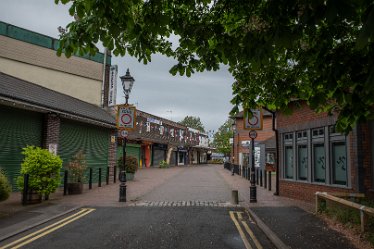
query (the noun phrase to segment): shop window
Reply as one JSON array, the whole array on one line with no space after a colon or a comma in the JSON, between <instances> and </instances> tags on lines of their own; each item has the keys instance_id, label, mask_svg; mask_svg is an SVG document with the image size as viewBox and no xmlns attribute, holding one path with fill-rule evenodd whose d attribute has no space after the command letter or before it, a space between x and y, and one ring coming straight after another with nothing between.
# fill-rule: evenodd
<instances>
[{"instance_id":1,"label":"shop window","mask_svg":"<svg viewBox=\"0 0 374 249\"><path fill-rule=\"evenodd\" d=\"M333 180L333 184L343 185L347 185L347 163L346 146L345 142L336 142L332 143L332 171L333 177L332 175Z\"/></svg>"},{"instance_id":2,"label":"shop window","mask_svg":"<svg viewBox=\"0 0 374 249\"><path fill-rule=\"evenodd\" d=\"M286 146L285 149L285 178L288 179L292 179L293 177L293 147L291 146Z\"/></svg>"},{"instance_id":3,"label":"shop window","mask_svg":"<svg viewBox=\"0 0 374 249\"><path fill-rule=\"evenodd\" d=\"M298 145L298 161L297 159L298 165L298 179L301 180L307 180L308 172L308 150L307 145Z\"/></svg>"},{"instance_id":4,"label":"shop window","mask_svg":"<svg viewBox=\"0 0 374 249\"><path fill-rule=\"evenodd\" d=\"M313 144L313 163L314 175L314 179L313 177L314 182L318 182L325 183L326 173L326 167L325 152L325 148L324 144Z\"/></svg>"}]
</instances>

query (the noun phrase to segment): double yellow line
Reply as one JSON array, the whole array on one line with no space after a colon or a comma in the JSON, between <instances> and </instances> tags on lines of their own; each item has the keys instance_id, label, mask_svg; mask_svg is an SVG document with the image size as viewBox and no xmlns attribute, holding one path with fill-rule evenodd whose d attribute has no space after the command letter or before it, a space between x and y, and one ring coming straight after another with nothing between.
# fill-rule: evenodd
<instances>
[{"instance_id":1,"label":"double yellow line","mask_svg":"<svg viewBox=\"0 0 374 249\"><path fill-rule=\"evenodd\" d=\"M80 211L57 222L50 225L30 234L8 244L2 247L0 247L0 249L12 248L13 249L19 248L36 240L72 222L90 213L96 209L88 208L82 208Z\"/></svg>"},{"instance_id":2,"label":"double yellow line","mask_svg":"<svg viewBox=\"0 0 374 249\"><path fill-rule=\"evenodd\" d=\"M230 217L235 225L241 237L246 248L247 249L254 249L248 240L246 235L245 232L249 235L257 249L263 249L262 245L259 242L252 231L248 225L244 219L243 221L242 213L244 212L239 212L229 211ZM243 232L242 226L244 227L244 231ZM236 218L237 215L238 219Z\"/></svg>"}]
</instances>

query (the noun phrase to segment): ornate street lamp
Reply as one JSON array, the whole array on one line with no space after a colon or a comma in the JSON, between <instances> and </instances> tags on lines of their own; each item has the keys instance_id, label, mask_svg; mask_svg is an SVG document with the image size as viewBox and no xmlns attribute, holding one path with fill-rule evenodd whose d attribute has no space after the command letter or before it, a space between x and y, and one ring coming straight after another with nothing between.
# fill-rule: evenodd
<instances>
[{"instance_id":1,"label":"ornate street lamp","mask_svg":"<svg viewBox=\"0 0 374 249\"><path fill-rule=\"evenodd\" d=\"M120 173L119 178L120 182L119 201L122 202L126 202L126 193L127 189L126 182L126 150L127 136L124 136L122 141L123 151L123 161L122 163L123 167ZM120 77L121 81L122 81L122 85L126 100L125 105L128 105L129 94L130 94L135 80L130 74L129 69L128 70L127 68L126 75Z\"/></svg>"}]
</instances>

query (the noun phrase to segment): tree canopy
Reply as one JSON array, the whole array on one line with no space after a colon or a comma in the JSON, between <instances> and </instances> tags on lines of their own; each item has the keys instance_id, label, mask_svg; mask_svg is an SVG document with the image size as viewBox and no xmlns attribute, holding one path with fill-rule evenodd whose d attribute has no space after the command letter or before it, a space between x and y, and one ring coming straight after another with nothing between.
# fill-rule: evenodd
<instances>
[{"instance_id":1,"label":"tree canopy","mask_svg":"<svg viewBox=\"0 0 374 249\"><path fill-rule=\"evenodd\" d=\"M229 155L231 151L232 145L230 145L230 138L233 138L233 132L232 127L233 121L232 119L228 119L224 124L219 127L218 131L214 134L213 139L213 144L212 142L213 147L215 147L218 152L222 153L226 156L228 156Z\"/></svg>"},{"instance_id":2,"label":"tree canopy","mask_svg":"<svg viewBox=\"0 0 374 249\"><path fill-rule=\"evenodd\" d=\"M190 76L195 71L217 70L221 64L226 64L235 79L233 85L232 114L238 112L240 107L247 109L264 106L271 110L288 110L288 104L293 100L305 100L313 110L338 114L337 129L348 132L358 122L374 118L374 4L372 0L296 0L236 0L148 0L54 0L64 4L71 2L70 14L78 16L75 21L67 25L67 33L62 34L58 54L64 52L66 56L76 53L95 53L97 49L95 44L100 41L115 55L123 56L128 53L147 64L151 59L151 54L160 53L177 59L178 63L170 69L170 73ZM171 44L170 35L174 35L179 39L177 44Z\"/></svg>"},{"instance_id":3,"label":"tree canopy","mask_svg":"<svg viewBox=\"0 0 374 249\"><path fill-rule=\"evenodd\" d=\"M188 127L193 128L202 132L205 132L205 129L199 117L190 116L186 116L183 120L179 122L179 123Z\"/></svg>"}]
</instances>

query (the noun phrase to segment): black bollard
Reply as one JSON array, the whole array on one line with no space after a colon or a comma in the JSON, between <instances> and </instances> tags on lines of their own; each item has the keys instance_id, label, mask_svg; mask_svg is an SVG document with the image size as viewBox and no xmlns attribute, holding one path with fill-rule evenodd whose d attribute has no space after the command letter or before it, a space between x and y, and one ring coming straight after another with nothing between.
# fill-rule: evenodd
<instances>
[{"instance_id":1,"label":"black bollard","mask_svg":"<svg viewBox=\"0 0 374 249\"><path fill-rule=\"evenodd\" d=\"M102 172L101 168L97 169L99 170L98 175L98 187L101 187L101 178Z\"/></svg>"},{"instance_id":2,"label":"black bollard","mask_svg":"<svg viewBox=\"0 0 374 249\"><path fill-rule=\"evenodd\" d=\"M68 170L65 170L64 175L64 184L63 191L63 195L67 195L67 191L68 179Z\"/></svg>"},{"instance_id":3,"label":"black bollard","mask_svg":"<svg viewBox=\"0 0 374 249\"><path fill-rule=\"evenodd\" d=\"M89 171L89 189L92 189L92 168L90 168Z\"/></svg>"},{"instance_id":4,"label":"black bollard","mask_svg":"<svg viewBox=\"0 0 374 249\"><path fill-rule=\"evenodd\" d=\"M24 177L24 183L22 197L22 205L27 205L27 195L29 191L28 190L29 174L25 174Z\"/></svg>"},{"instance_id":5,"label":"black bollard","mask_svg":"<svg viewBox=\"0 0 374 249\"><path fill-rule=\"evenodd\" d=\"M271 173L273 172L269 171L268 178L269 178L268 181L269 181L268 186L268 190L271 191Z\"/></svg>"},{"instance_id":6,"label":"black bollard","mask_svg":"<svg viewBox=\"0 0 374 249\"><path fill-rule=\"evenodd\" d=\"M259 169L260 179L259 177L260 181L260 185L262 188L263 184L263 176L262 171L263 170ZM266 177L266 176L265 175L265 177Z\"/></svg>"},{"instance_id":7,"label":"black bollard","mask_svg":"<svg viewBox=\"0 0 374 249\"><path fill-rule=\"evenodd\" d=\"M107 167L106 176L106 185L109 185L109 167Z\"/></svg>"},{"instance_id":8,"label":"black bollard","mask_svg":"<svg viewBox=\"0 0 374 249\"><path fill-rule=\"evenodd\" d=\"M114 183L116 183L116 178L117 172L116 174L117 168L115 165L114 167L113 179L114 177L113 181L114 179Z\"/></svg>"},{"instance_id":9,"label":"black bollard","mask_svg":"<svg viewBox=\"0 0 374 249\"><path fill-rule=\"evenodd\" d=\"M265 169L264 171L264 187L266 190L267 186L267 173Z\"/></svg>"}]
</instances>

